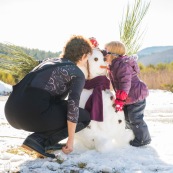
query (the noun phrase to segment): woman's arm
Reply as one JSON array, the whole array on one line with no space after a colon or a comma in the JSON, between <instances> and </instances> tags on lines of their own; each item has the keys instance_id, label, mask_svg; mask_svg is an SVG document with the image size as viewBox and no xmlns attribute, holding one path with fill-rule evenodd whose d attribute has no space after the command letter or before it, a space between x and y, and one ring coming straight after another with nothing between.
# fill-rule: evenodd
<instances>
[{"instance_id":1,"label":"woman's arm","mask_svg":"<svg viewBox=\"0 0 173 173\"><path fill-rule=\"evenodd\" d=\"M68 139L65 147L62 148L62 151L67 154L68 154L73 151L74 135L75 135L76 125L78 121L79 113L79 102L81 93L84 86L85 80L84 74L80 71L78 69L71 79L71 83L68 100L67 120L68 132Z\"/></svg>"},{"instance_id":2,"label":"woman's arm","mask_svg":"<svg viewBox=\"0 0 173 173\"><path fill-rule=\"evenodd\" d=\"M68 154L73 151L74 136L75 135L76 123L75 123L68 121L67 120L68 132L68 139L66 144L67 145L63 147L62 150L65 154Z\"/></svg>"}]
</instances>

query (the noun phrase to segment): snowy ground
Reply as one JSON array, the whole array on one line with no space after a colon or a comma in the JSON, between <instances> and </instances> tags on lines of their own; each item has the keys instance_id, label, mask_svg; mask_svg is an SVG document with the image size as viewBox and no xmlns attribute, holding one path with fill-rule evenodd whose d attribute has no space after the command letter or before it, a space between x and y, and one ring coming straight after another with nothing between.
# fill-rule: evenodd
<instances>
[{"instance_id":1,"label":"snowy ground","mask_svg":"<svg viewBox=\"0 0 173 173\"><path fill-rule=\"evenodd\" d=\"M152 137L152 143L149 145L144 147L138 148L127 146L123 148L119 148L115 149L108 153L100 153L94 150L85 150L76 143L74 152L67 156L61 155L64 159L64 160L61 164L57 159L53 160L49 158L43 159L34 158L20 150L19 151L19 147L22 143L24 139L29 133L24 131L13 129L7 122L4 116L4 107L6 100L8 96L0 96L0 173L10 172L13 173L83 173L173 173L173 134L172 136L173 128L173 93L167 91L155 90L150 90L150 95L147 99L147 105L145 113L146 114L145 119L149 127L150 132Z\"/></svg>"}]
</instances>

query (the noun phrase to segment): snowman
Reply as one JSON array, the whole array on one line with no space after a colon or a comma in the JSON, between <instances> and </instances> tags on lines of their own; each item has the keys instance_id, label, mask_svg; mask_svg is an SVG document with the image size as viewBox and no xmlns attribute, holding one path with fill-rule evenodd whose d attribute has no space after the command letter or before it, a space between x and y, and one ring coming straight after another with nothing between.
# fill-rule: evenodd
<instances>
[{"instance_id":1,"label":"snowman","mask_svg":"<svg viewBox=\"0 0 173 173\"><path fill-rule=\"evenodd\" d=\"M91 117L91 121L88 127L79 132L75 134L75 144L82 146L87 149L95 149L100 152L110 151L111 149L128 145L130 140L133 140L134 138L133 132L129 129L125 129L125 120L123 112L115 112L114 103L115 97L114 99L115 94L110 89L110 81L107 76L107 65L103 55L99 48L95 47L94 46L92 55L88 59L88 65L85 69L81 69L84 73L87 80L84 88L81 94L80 102L79 107L87 109L90 113Z\"/></svg>"}]
</instances>

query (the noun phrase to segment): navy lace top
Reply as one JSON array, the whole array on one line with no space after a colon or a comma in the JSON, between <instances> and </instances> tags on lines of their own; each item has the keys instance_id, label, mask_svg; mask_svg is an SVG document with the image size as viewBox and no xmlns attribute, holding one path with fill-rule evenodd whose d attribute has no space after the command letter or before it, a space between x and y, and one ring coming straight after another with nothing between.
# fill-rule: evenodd
<instances>
[{"instance_id":1,"label":"navy lace top","mask_svg":"<svg viewBox=\"0 0 173 173\"><path fill-rule=\"evenodd\" d=\"M53 58L47 60L43 62L32 71L42 68L40 69L45 68L45 70L43 70L39 73L36 76L31 83L31 86L35 87L40 88L47 91L53 96L58 96L63 97L68 95L68 101L67 120L68 120L72 122L77 123L79 115L79 102L81 93L85 83L85 78L83 72L73 63L69 60L65 58ZM56 64L62 64L59 66L53 66ZM50 66L49 68L45 67Z\"/></svg>"}]
</instances>

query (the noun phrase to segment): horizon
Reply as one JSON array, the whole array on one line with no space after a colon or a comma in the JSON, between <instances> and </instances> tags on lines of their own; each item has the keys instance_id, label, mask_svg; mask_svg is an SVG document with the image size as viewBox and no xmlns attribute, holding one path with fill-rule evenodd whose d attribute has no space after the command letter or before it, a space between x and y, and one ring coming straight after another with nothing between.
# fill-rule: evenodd
<instances>
[{"instance_id":1,"label":"horizon","mask_svg":"<svg viewBox=\"0 0 173 173\"><path fill-rule=\"evenodd\" d=\"M86 1L74 0L73 2L68 0L61 1L51 0L1 0L0 5L0 17L1 23L4 23L4 27L0 27L0 43L10 43L19 46L31 49L37 49L46 51L57 52L62 50L66 42L73 34L78 35L82 35L85 37L94 37L98 40L101 49L103 48L105 43L114 40L119 40L119 24L123 13L123 9L127 6L128 2L133 5L134 0L123 0L120 2L117 0L107 0L99 1L99 7L97 0L93 1L90 0ZM163 0L151 0L150 7L143 21L141 31L145 30L144 40L139 51L148 47L159 46L169 46L173 45L173 37L172 33L173 27L166 19L173 14L171 7L173 6L173 1L169 0L161 1Z\"/></svg>"}]
</instances>

